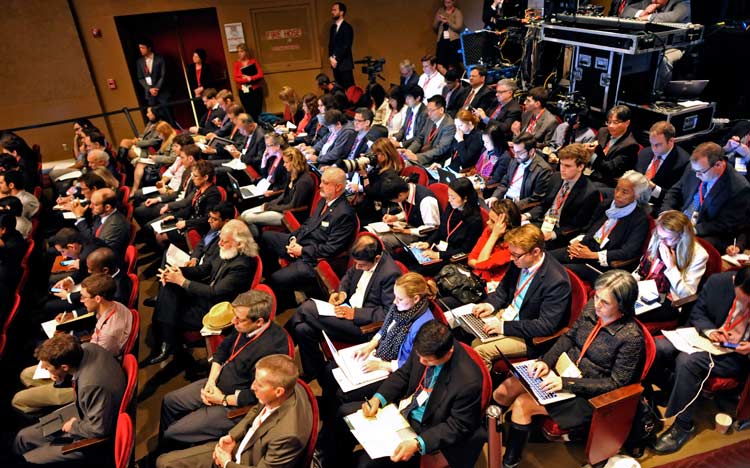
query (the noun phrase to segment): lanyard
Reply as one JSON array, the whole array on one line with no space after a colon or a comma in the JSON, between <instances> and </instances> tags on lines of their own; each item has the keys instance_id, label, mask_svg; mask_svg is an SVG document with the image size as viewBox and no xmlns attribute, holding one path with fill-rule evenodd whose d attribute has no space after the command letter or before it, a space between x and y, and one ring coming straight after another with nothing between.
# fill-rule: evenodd
<instances>
[{"instance_id":1,"label":"lanyard","mask_svg":"<svg viewBox=\"0 0 750 468\"><path fill-rule=\"evenodd\" d=\"M605 222L600 229L602 233L599 243L601 246L604 241L605 241L616 226L618 222L616 219L614 223L609 230L605 231L604 231L606 224L606 220Z\"/></svg>"},{"instance_id":2,"label":"lanyard","mask_svg":"<svg viewBox=\"0 0 750 468\"><path fill-rule=\"evenodd\" d=\"M106 324L111 317L115 314L116 310L116 306L114 304L111 310L102 323L102 327ZM94 335L98 335L101 331L101 329L100 328L96 328L94 334Z\"/></svg>"},{"instance_id":3,"label":"lanyard","mask_svg":"<svg viewBox=\"0 0 750 468\"><path fill-rule=\"evenodd\" d=\"M403 202L402 205L402 209L404 212L406 216L405 221L406 219L407 225L414 205L411 204L407 202ZM409 209L407 211L404 205L408 205L409 207Z\"/></svg>"},{"instance_id":4,"label":"lanyard","mask_svg":"<svg viewBox=\"0 0 750 468\"><path fill-rule=\"evenodd\" d=\"M447 223L447 232L446 241L450 239L451 235L463 224L463 220L460 221L456 227L451 230L450 226L451 224L451 220L452 216L456 210L452 210L448 218Z\"/></svg>"},{"instance_id":5,"label":"lanyard","mask_svg":"<svg viewBox=\"0 0 750 468\"><path fill-rule=\"evenodd\" d=\"M587 350L590 346L596 337L598 333L602 327L602 323L601 319L598 319L596 324L590 333L585 342L581 350L581 353L576 363L576 366L580 365L580 363Z\"/></svg>"},{"instance_id":6,"label":"lanyard","mask_svg":"<svg viewBox=\"0 0 750 468\"><path fill-rule=\"evenodd\" d=\"M436 73L431 74L433 75L428 76L427 80L425 82L422 87L423 89L427 89L426 88L432 78L433 77L434 77Z\"/></svg>"},{"instance_id":7,"label":"lanyard","mask_svg":"<svg viewBox=\"0 0 750 468\"><path fill-rule=\"evenodd\" d=\"M544 109L542 109L542 111L537 115L532 117L528 124L527 123L526 132L531 133L535 130L535 127L538 120L540 118L544 111Z\"/></svg>"},{"instance_id":8,"label":"lanyard","mask_svg":"<svg viewBox=\"0 0 750 468\"><path fill-rule=\"evenodd\" d=\"M199 199L211 185L212 184L208 184L205 188L199 190L194 196L191 202L194 207L197 203Z\"/></svg>"},{"instance_id":9,"label":"lanyard","mask_svg":"<svg viewBox=\"0 0 750 468\"><path fill-rule=\"evenodd\" d=\"M425 367L423 374L417 387L414 393L415 396L419 393L420 389L428 393L431 393L433 389L432 387L428 388L424 386L424 382L426 375L426 374L428 367ZM434 377L434 370L433 372L433 379Z\"/></svg>"},{"instance_id":10,"label":"lanyard","mask_svg":"<svg viewBox=\"0 0 750 468\"><path fill-rule=\"evenodd\" d=\"M536 274L540 268L538 268L533 272L531 273L523 283L519 287L518 283L520 280L520 273L517 283L516 290L514 294L513 298L510 304L513 305L518 297L525 289L529 284Z\"/></svg>"},{"instance_id":11,"label":"lanyard","mask_svg":"<svg viewBox=\"0 0 750 468\"><path fill-rule=\"evenodd\" d=\"M731 321L733 315L736 309L736 305L737 301L735 297L732 305L723 328L727 332L731 331L739 325L745 320L747 319L750 314L750 310L746 310L744 314L743 314L735 320Z\"/></svg>"},{"instance_id":12,"label":"lanyard","mask_svg":"<svg viewBox=\"0 0 750 468\"><path fill-rule=\"evenodd\" d=\"M259 333L242 346L239 350L237 347L241 334L238 335L233 346L232 352L229 358L221 365L223 366L227 365L232 361L248 346L259 338L265 331L265 329Z\"/></svg>"}]
</instances>

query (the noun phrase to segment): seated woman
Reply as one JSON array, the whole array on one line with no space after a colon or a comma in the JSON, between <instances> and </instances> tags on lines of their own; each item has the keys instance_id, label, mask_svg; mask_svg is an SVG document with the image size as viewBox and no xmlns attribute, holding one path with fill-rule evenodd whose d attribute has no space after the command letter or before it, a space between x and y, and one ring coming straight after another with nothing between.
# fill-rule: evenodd
<instances>
[{"instance_id":1,"label":"seated woman","mask_svg":"<svg viewBox=\"0 0 750 468\"><path fill-rule=\"evenodd\" d=\"M424 255L431 260L439 260L440 262L427 265L418 265L414 267L427 275L437 272L445 261L449 261L453 255L466 253L469 248L476 244L482 232L484 223L481 216L477 194L471 181L466 178L459 178L449 183L448 196L449 205L442 215L439 228L428 235L426 242L414 242L412 246L422 250Z\"/></svg>"},{"instance_id":2,"label":"seated woman","mask_svg":"<svg viewBox=\"0 0 750 468\"><path fill-rule=\"evenodd\" d=\"M693 225L688 217L680 211L670 210L664 212L659 216L646 253L641 259L638 267L633 274L638 280L655 280L659 293L667 296L660 308L646 312L639 316L640 320L646 322L659 322L675 320L679 317L680 311L671 305L671 301L697 294L699 284L705 273L708 257L706 250L697 242Z\"/></svg>"},{"instance_id":3,"label":"seated woman","mask_svg":"<svg viewBox=\"0 0 750 468\"><path fill-rule=\"evenodd\" d=\"M179 191L181 187L182 177L184 170L182 166L182 160L178 157L182 147L193 144L193 139L188 133L183 133L173 137L168 154L175 154L175 159L170 163L164 163L169 165L165 171L159 178L154 185L158 192L162 195L173 191ZM149 194L154 192L146 190L148 193L144 194L144 187L135 191L131 191L131 197L135 206L137 206L144 202ZM154 155L158 160L161 156Z\"/></svg>"},{"instance_id":4,"label":"seated woman","mask_svg":"<svg viewBox=\"0 0 750 468\"><path fill-rule=\"evenodd\" d=\"M388 110L384 118L384 125L388 130L389 137L400 131L405 119L406 112L408 108L405 103L405 98L400 87L394 86L388 91L387 98L386 96L389 105Z\"/></svg>"},{"instance_id":5,"label":"seated woman","mask_svg":"<svg viewBox=\"0 0 750 468\"><path fill-rule=\"evenodd\" d=\"M490 178L497 177L498 184L507 171L511 156L507 149L507 142L503 142L503 136L497 125L485 128L482 133L483 150L475 166L475 172L488 182Z\"/></svg>"},{"instance_id":6,"label":"seated woman","mask_svg":"<svg viewBox=\"0 0 750 468\"><path fill-rule=\"evenodd\" d=\"M367 372L382 370L393 373L406 362L412 349L414 338L423 324L435 318L430 308L429 300L434 299L437 293L437 287L433 280L426 280L420 273L408 272L396 280L394 287L394 303L388 311L380 329L368 343L362 345L355 354L355 358L362 360L362 369ZM359 401L372 395L382 382L379 381L346 393L341 392L332 375L330 365L321 379L321 383L328 398L338 392L338 398L344 402Z\"/></svg>"},{"instance_id":7,"label":"seated woman","mask_svg":"<svg viewBox=\"0 0 750 468\"><path fill-rule=\"evenodd\" d=\"M387 138L379 138L373 144L369 152L376 156L376 166L370 166L368 170L358 170L361 187L355 181L349 184L350 190L355 193L362 189L364 193L364 200L356 208L358 216L363 224L368 224L375 221L379 221L382 216L379 208L389 200L384 197L382 187L383 181L391 177L398 177L404 165L393 143Z\"/></svg>"},{"instance_id":8,"label":"seated woman","mask_svg":"<svg viewBox=\"0 0 750 468\"><path fill-rule=\"evenodd\" d=\"M156 127L156 131L160 138L161 144L156 154L143 154L143 157L151 161L151 163L138 162L138 158L130 160L135 165L133 176L133 185L131 191L134 194L140 187L146 166L153 166L157 168L166 165L172 164L177 159L177 153L173 146L174 140L177 134L173 127L168 122L160 121Z\"/></svg>"},{"instance_id":9,"label":"seated woman","mask_svg":"<svg viewBox=\"0 0 750 468\"><path fill-rule=\"evenodd\" d=\"M371 99L370 109L374 115L372 125L379 125L387 127L386 122L388 115L390 112L390 105L385 89L380 84L376 83L374 85L368 86L369 90L369 95Z\"/></svg>"},{"instance_id":10,"label":"seated woman","mask_svg":"<svg viewBox=\"0 0 750 468\"><path fill-rule=\"evenodd\" d=\"M482 132L477 126L480 121L470 110L462 109L457 112L455 121L456 131L451 147L448 152L451 157L451 162L447 167L455 172L459 172L468 171L475 167L480 158L484 149L482 136Z\"/></svg>"},{"instance_id":11,"label":"seated woman","mask_svg":"<svg viewBox=\"0 0 750 468\"><path fill-rule=\"evenodd\" d=\"M521 225L521 215L516 205L510 199L503 199L494 201L490 208L488 221L478 241L470 253L468 259L468 264L476 274L486 281L489 290L493 283L497 284L503 277L511 258L507 245L503 240L505 233Z\"/></svg>"},{"instance_id":12,"label":"seated woman","mask_svg":"<svg viewBox=\"0 0 750 468\"><path fill-rule=\"evenodd\" d=\"M284 106L282 117L284 122L289 122L296 125L301 121L305 114L298 97L294 89L288 86L282 86L282 87L278 95L279 99L283 102Z\"/></svg>"},{"instance_id":13,"label":"seated woman","mask_svg":"<svg viewBox=\"0 0 750 468\"><path fill-rule=\"evenodd\" d=\"M638 293L637 281L624 270L611 270L601 275L595 282L595 297L586 304L581 316L567 332L559 338L552 348L530 367L531 374L544 378L542 389L548 392L571 392L576 397L542 406L529 394L515 377L507 378L493 393L494 400L511 411L511 427L505 442L506 450L503 460L503 467L516 467L522 458L522 452L532 426L532 417L539 415L548 415L563 429L569 429L589 424L594 411L588 399L638 381L645 357L645 344L641 329L635 318L634 308ZM551 371L564 352L575 363L582 376L577 378L569 377L562 378Z\"/></svg>"},{"instance_id":14,"label":"seated woman","mask_svg":"<svg viewBox=\"0 0 750 468\"><path fill-rule=\"evenodd\" d=\"M275 133L264 135L265 145L265 149L261 159L259 176L269 182L269 191L282 190L285 184L285 171L282 159L282 152L288 146L281 136ZM260 183L260 179L253 181L254 184Z\"/></svg>"},{"instance_id":15,"label":"seated woman","mask_svg":"<svg viewBox=\"0 0 750 468\"><path fill-rule=\"evenodd\" d=\"M155 147L163 141L158 132L157 126L161 119L155 108L149 106L146 110L147 123L143 131L138 136L121 140L117 154L119 160L123 162L127 160L132 162L133 160L146 155L149 147Z\"/></svg>"},{"instance_id":16,"label":"seated woman","mask_svg":"<svg viewBox=\"0 0 750 468\"><path fill-rule=\"evenodd\" d=\"M641 249L649 232L648 215L645 208L650 197L649 181L641 174L631 170L625 173L618 181L611 204L606 201L600 204L592 217L592 222L583 238L579 241L574 239L569 246L553 250L549 252L561 263L585 281L592 283L601 272L611 268L610 263L614 261L634 259L641 257Z\"/></svg>"},{"instance_id":17,"label":"seated woman","mask_svg":"<svg viewBox=\"0 0 750 468\"><path fill-rule=\"evenodd\" d=\"M282 226L283 212L290 209L305 206L309 207L316 189L314 180L310 174L304 155L297 148L287 148L282 153L283 163L286 173L283 193L276 198L257 207L244 211L241 215L241 219L247 223L254 237L258 238L260 231L259 227L265 225ZM295 215L302 223L307 217L309 210L296 212Z\"/></svg>"},{"instance_id":18,"label":"seated woman","mask_svg":"<svg viewBox=\"0 0 750 468\"><path fill-rule=\"evenodd\" d=\"M177 219L176 229L155 235L157 240L161 244L170 243L175 244L181 247L186 245L185 234L188 230L195 229L203 236L209 229L208 218L210 209L221 201L221 195L214 182L214 167L209 161L200 160L193 166L191 175L195 190L190 199L184 199L170 204L166 204L162 214L167 214L162 220Z\"/></svg>"}]
</instances>

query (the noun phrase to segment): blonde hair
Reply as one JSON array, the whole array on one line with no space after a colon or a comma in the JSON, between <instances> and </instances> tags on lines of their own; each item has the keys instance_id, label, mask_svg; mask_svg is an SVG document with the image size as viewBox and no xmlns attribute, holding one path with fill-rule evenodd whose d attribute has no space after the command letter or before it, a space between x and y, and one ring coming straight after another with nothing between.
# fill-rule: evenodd
<instances>
[{"instance_id":1,"label":"blonde hair","mask_svg":"<svg viewBox=\"0 0 750 468\"><path fill-rule=\"evenodd\" d=\"M524 252L530 252L537 247L543 251L545 245L544 236L540 228L532 224L527 224L512 230L505 234L504 239L507 244L511 244L524 250Z\"/></svg>"},{"instance_id":2,"label":"blonde hair","mask_svg":"<svg viewBox=\"0 0 750 468\"><path fill-rule=\"evenodd\" d=\"M684 213L674 210L669 210L662 213L656 220L656 226L660 227L672 233L678 233L680 238L675 248L676 265L681 274L684 274L689 267L693 259L696 237L693 225L689 218ZM647 253L650 259L655 259L659 254L658 250L660 242L660 238L655 228L648 246Z\"/></svg>"},{"instance_id":3,"label":"blonde hair","mask_svg":"<svg viewBox=\"0 0 750 468\"><path fill-rule=\"evenodd\" d=\"M290 104L291 107L297 107L299 99L294 89L288 86L283 86L280 91L278 95L280 100Z\"/></svg>"},{"instance_id":4,"label":"blonde hair","mask_svg":"<svg viewBox=\"0 0 750 468\"><path fill-rule=\"evenodd\" d=\"M388 169L392 169L397 172L400 172L403 168L403 162L394 145L388 138L378 138L373 144L370 151L375 154L380 153L384 155L386 160L382 166L380 172L382 172Z\"/></svg>"},{"instance_id":5,"label":"blonde hair","mask_svg":"<svg viewBox=\"0 0 750 468\"><path fill-rule=\"evenodd\" d=\"M119 182L112 174L107 168L102 167L98 167L92 171L97 175L103 179L107 187L116 190L119 188Z\"/></svg>"},{"instance_id":6,"label":"blonde hair","mask_svg":"<svg viewBox=\"0 0 750 468\"><path fill-rule=\"evenodd\" d=\"M167 122L163 121L159 121L156 125L156 131L160 134L168 135L166 139L162 143L159 150L159 153L166 153L171 146L174 138L176 136L176 132L172 126Z\"/></svg>"},{"instance_id":7,"label":"blonde hair","mask_svg":"<svg viewBox=\"0 0 750 468\"><path fill-rule=\"evenodd\" d=\"M282 151L282 157L290 160L292 166L293 172L295 172L297 177L305 173L308 169L308 167L305 156L302 154L300 150L294 147L288 147Z\"/></svg>"},{"instance_id":8,"label":"blonde hair","mask_svg":"<svg viewBox=\"0 0 750 468\"><path fill-rule=\"evenodd\" d=\"M420 298L427 298L432 299L436 297L438 292L438 288L435 282L431 279L428 280L420 274L415 272L408 272L396 280L395 285L404 289L408 297L420 296Z\"/></svg>"}]
</instances>

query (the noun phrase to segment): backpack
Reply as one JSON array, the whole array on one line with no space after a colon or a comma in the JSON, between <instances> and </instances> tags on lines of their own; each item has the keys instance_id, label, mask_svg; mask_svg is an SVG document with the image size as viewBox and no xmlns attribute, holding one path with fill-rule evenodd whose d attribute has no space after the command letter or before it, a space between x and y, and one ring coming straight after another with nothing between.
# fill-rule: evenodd
<instances>
[{"instance_id":1,"label":"backpack","mask_svg":"<svg viewBox=\"0 0 750 468\"><path fill-rule=\"evenodd\" d=\"M486 296L485 284L483 280L473 273L466 267L462 265L450 264L443 267L435 278L434 278L439 288L441 295L446 296L452 296L463 304L476 303L481 302Z\"/></svg>"}]
</instances>

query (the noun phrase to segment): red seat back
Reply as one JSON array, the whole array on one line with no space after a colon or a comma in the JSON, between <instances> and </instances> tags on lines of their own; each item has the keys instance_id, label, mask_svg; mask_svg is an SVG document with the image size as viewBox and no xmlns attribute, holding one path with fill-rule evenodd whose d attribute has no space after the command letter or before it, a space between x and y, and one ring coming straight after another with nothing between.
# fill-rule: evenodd
<instances>
[{"instance_id":1,"label":"red seat back","mask_svg":"<svg viewBox=\"0 0 750 468\"><path fill-rule=\"evenodd\" d=\"M123 358L122 367L126 376L126 388L121 403L119 413L127 413L135 391L137 381L138 365L136 358L131 354L125 354Z\"/></svg>"},{"instance_id":2,"label":"red seat back","mask_svg":"<svg viewBox=\"0 0 750 468\"><path fill-rule=\"evenodd\" d=\"M263 272L263 266L262 261L260 256L256 256L256 268L252 280L251 284L251 288L256 288L260 283L262 278Z\"/></svg>"},{"instance_id":3,"label":"red seat back","mask_svg":"<svg viewBox=\"0 0 750 468\"><path fill-rule=\"evenodd\" d=\"M131 221L130 226L130 233L128 245L134 245L135 239L137 233L138 227L134 224Z\"/></svg>"},{"instance_id":4,"label":"red seat back","mask_svg":"<svg viewBox=\"0 0 750 468\"><path fill-rule=\"evenodd\" d=\"M130 310L132 317L131 331L125 344L123 347L123 354L127 354L131 353L134 346L137 340L139 334L140 326L140 319L139 312L134 308L130 308Z\"/></svg>"},{"instance_id":5,"label":"red seat back","mask_svg":"<svg viewBox=\"0 0 750 468\"><path fill-rule=\"evenodd\" d=\"M119 191L121 205L124 207L128 204L128 202L130 195L130 188L126 185L122 184L118 189L118 193Z\"/></svg>"},{"instance_id":6,"label":"red seat back","mask_svg":"<svg viewBox=\"0 0 750 468\"><path fill-rule=\"evenodd\" d=\"M28 268L28 261L31 255L35 245L35 243L33 239L29 238L27 242L27 248L25 253L22 259L21 266L24 270Z\"/></svg>"},{"instance_id":7,"label":"red seat back","mask_svg":"<svg viewBox=\"0 0 750 468\"><path fill-rule=\"evenodd\" d=\"M708 260L706 266L706 270L703 276L702 281L714 274L722 271L722 262L721 255L715 247L708 241L700 237L696 237L697 242L705 249L708 254Z\"/></svg>"},{"instance_id":8,"label":"red seat back","mask_svg":"<svg viewBox=\"0 0 750 468\"><path fill-rule=\"evenodd\" d=\"M432 190L436 197L439 205L440 211L443 212L447 209L448 203L448 193L449 185L442 183L435 183L428 186Z\"/></svg>"},{"instance_id":9,"label":"red seat back","mask_svg":"<svg viewBox=\"0 0 750 468\"><path fill-rule=\"evenodd\" d=\"M340 285L340 280L330 265L326 260L321 260L317 265L316 269L319 278L323 285L324 289L329 295L337 291Z\"/></svg>"},{"instance_id":10,"label":"red seat back","mask_svg":"<svg viewBox=\"0 0 750 468\"><path fill-rule=\"evenodd\" d=\"M587 301L587 297L586 288L582 280L574 273L570 270L566 268L566 271L568 275L571 286L570 318L567 326L569 327L573 325L580 315Z\"/></svg>"},{"instance_id":11,"label":"red seat back","mask_svg":"<svg viewBox=\"0 0 750 468\"><path fill-rule=\"evenodd\" d=\"M316 398L311 388L303 381L298 378L298 382L304 389L311 406L313 419L310 437L306 446L306 452L304 464L300 466L310 466L312 461L318 436L319 418L319 410Z\"/></svg>"},{"instance_id":12,"label":"red seat back","mask_svg":"<svg viewBox=\"0 0 750 468\"><path fill-rule=\"evenodd\" d=\"M645 351L645 356L643 368L640 379L640 381L644 381L655 359L656 355L656 347L654 339L648 329L644 324L637 320L636 321L641 328L644 339Z\"/></svg>"},{"instance_id":13,"label":"red seat back","mask_svg":"<svg viewBox=\"0 0 750 468\"><path fill-rule=\"evenodd\" d=\"M128 222L131 222L133 217L134 209L133 205L130 203L124 204L124 208L125 212L124 215Z\"/></svg>"},{"instance_id":14,"label":"red seat back","mask_svg":"<svg viewBox=\"0 0 750 468\"><path fill-rule=\"evenodd\" d=\"M405 274L409 272L409 270L403 263L399 261L395 261L396 264L399 268L402 274Z\"/></svg>"},{"instance_id":15,"label":"red seat back","mask_svg":"<svg viewBox=\"0 0 750 468\"><path fill-rule=\"evenodd\" d=\"M139 279L136 275L132 273L128 273L128 276L131 281L132 286L131 287L131 292L127 306L127 307L132 308L137 308L137 302L139 290Z\"/></svg>"},{"instance_id":16,"label":"red seat back","mask_svg":"<svg viewBox=\"0 0 750 468\"><path fill-rule=\"evenodd\" d=\"M446 325L450 325L449 324L445 316L444 310L437 300L433 299L428 300L430 304L430 308L436 320Z\"/></svg>"},{"instance_id":17,"label":"red seat back","mask_svg":"<svg viewBox=\"0 0 750 468\"><path fill-rule=\"evenodd\" d=\"M421 167L417 166L406 166L400 171L400 175L404 177L409 177L413 174L417 174L417 179L416 184L426 186L429 184L429 177L425 169Z\"/></svg>"},{"instance_id":18,"label":"red seat back","mask_svg":"<svg viewBox=\"0 0 750 468\"><path fill-rule=\"evenodd\" d=\"M273 321L275 319L277 304L276 296L272 290L268 285L264 284L260 284L252 288L252 289L266 293L270 295L272 299L272 308L271 313L269 317L269 321Z\"/></svg>"},{"instance_id":19,"label":"red seat back","mask_svg":"<svg viewBox=\"0 0 750 468\"><path fill-rule=\"evenodd\" d=\"M198 231L193 229L187 231L186 236L186 240L189 250L192 251L201 241L202 237Z\"/></svg>"},{"instance_id":20,"label":"red seat back","mask_svg":"<svg viewBox=\"0 0 750 468\"><path fill-rule=\"evenodd\" d=\"M137 252L136 247L130 244L126 249L124 259L125 264L127 268L127 273L136 274Z\"/></svg>"},{"instance_id":21,"label":"red seat back","mask_svg":"<svg viewBox=\"0 0 750 468\"><path fill-rule=\"evenodd\" d=\"M114 448L115 468L129 468L130 462L134 447L134 435L132 422L130 416L124 412L118 415L115 435Z\"/></svg>"},{"instance_id":22,"label":"red seat back","mask_svg":"<svg viewBox=\"0 0 750 468\"><path fill-rule=\"evenodd\" d=\"M460 343L460 344L471 358L476 364L480 370L482 375L482 414L489 404L492 390L492 381L489 372L484 363L484 362L477 352L470 346L464 343Z\"/></svg>"},{"instance_id":23,"label":"red seat back","mask_svg":"<svg viewBox=\"0 0 750 468\"><path fill-rule=\"evenodd\" d=\"M216 186L219 192L221 197L221 201L226 201L227 197L227 193L224 187L218 185Z\"/></svg>"},{"instance_id":24,"label":"red seat back","mask_svg":"<svg viewBox=\"0 0 750 468\"><path fill-rule=\"evenodd\" d=\"M20 304L21 296L16 292L14 303L12 308L5 321L2 325L2 329L0 332L0 358L2 357L3 353L7 340L7 333L11 324L18 312Z\"/></svg>"}]
</instances>

